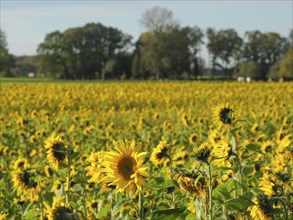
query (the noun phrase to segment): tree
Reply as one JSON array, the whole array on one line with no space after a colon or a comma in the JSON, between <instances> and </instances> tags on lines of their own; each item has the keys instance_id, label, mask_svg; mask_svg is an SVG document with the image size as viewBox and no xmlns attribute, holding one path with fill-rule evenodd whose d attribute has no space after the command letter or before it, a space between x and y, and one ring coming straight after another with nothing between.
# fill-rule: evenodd
<instances>
[{"instance_id":1,"label":"tree","mask_svg":"<svg viewBox=\"0 0 293 220\"><path fill-rule=\"evenodd\" d=\"M248 60L253 60L260 64L261 79L265 79L268 73L269 69L276 61L282 57L287 49L289 44L287 39L282 37L278 34L273 32L263 33L259 31L249 31L251 32L246 32L246 36L244 48L244 57Z\"/></svg>"},{"instance_id":2,"label":"tree","mask_svg":"<svg viewBox=\"0 0 293 220\"><path fill-rule=\"evenodd\" d=\"M14 65L15 61L14 57L10 54L9 53L8 46L6 38L5 32L0 29L0 74L4 76L11 76L11 72L10 70Z\"/></svg>"},{"instance_id":3,"label":"tree","mask_svg":"<svg viewBox=\"0 0 293 220\"><path fill-rule=\"evenodd\" d=\"M146 32L141 35L136 45L134 55L132 68L133 76L137 76L136 71L139 73L140 78L156 78L154 79L166 78L177 79L182 78L183 73L190 75L193 73L199 73L199 63L198 52L202 43L203 32L199 28L195 27L191 28L192 27L175 27L167 31L157 32Z\"/></svg>"},{"instance_id":4,"label":"tree","mask_svg":"<svg viewBox=\"0 0 293 220\"><path fill-rule=\"evenodd\" d=\"M64 33L60 33L59 31L53 32L47 35L43 43L39 44L38 52L42 57L42 65L45 70L55 74L58 73L62 78L69 79L93 79L97 77L105 78L103 76L105 66L109 60L117 62L116 58L119 57L119 63L124 59L120 59L127 51L131 43L131 36L126 34L115 28L103 26L101 23L89 23L84 26L71 28L67 29Z\"/></svg>"},{"instance_id":5,"label":"tree","mask_svg":"<svg viewBox=\"0 0 293 220\"><path fill-rule=\"evenodd\" d=\"M241 51L242 43L243 43L242 38L239 37L237 33L234 29L227 29L216 31L215 29L209 28L208 27L207 32L208 43L207 46L209 51L212 55L212 59L213 71L214 73L215 71L216 66L221 68L227 76L231 78L232 76L232 71L235 66L232 65L233 61L235 61L236 56L239 51Z\"/></svg>"},{"instance_id":6,"label":"tree","mask_svg":"<svg viewBox=\"0 0 293 220\"><path fill-rule=\"evenodd\" d=\"M260 66L256 61L252 60L244 62L240 65L238 74L236 75L240 76L256 78L260 77Z\"/></svg>"},{"instance_id":7,"label":"tree","mask_svg":"<svg viewBox=\"0 0 293 220\"><path fill-rule=\"evenodd\" d=\"M280 62L280 68L278 74L279 77L290 78L292 79L293 77L293 47L289 47L284 57Z\"/></svg>"},{"instance_id":8,"label":"tree","mask_svg":"<svg viewBox=\"0 0 293 220\"><path fill-rule=\"evenodd\" d=\"M142 15L140 22L145 29L150 32L161 32L166 31L171 28L178 26L178 22L173 19L173 15L172 11L171 11L166 8L162 8L157 6L152 8L145 11Z\"/></svg>"}]
</instances>

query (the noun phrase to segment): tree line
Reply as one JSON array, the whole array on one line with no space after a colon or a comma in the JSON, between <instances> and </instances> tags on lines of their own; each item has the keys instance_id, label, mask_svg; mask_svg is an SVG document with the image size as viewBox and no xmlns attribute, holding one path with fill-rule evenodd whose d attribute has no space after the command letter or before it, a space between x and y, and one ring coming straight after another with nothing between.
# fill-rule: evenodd
<instances>
[{"instance_id":1,"label":"tree line","mask_svg":"<svg viewBox=\"0 0 293 220\"><path fill-rule=\"evenodd\" d=\"M205 31L198 27L182 26L173 18L172 12L165 8L155 7L144 12L140 21L145 30L133 44L133 37L117 28L106 26L100 23L89 23L81 27L69 28L63 32L57 31L46 34L44 41L38 46L37 53L38 71L62 79L184 79L194 79L205 74L209 74L213 77L220 74L225 78L230 79L236 76L248 76L258 79L282 77L293 78L292 62L293 44L293 31L290 32L289 37L284 37L275 32L247 31L242 38L235 29L219 29L209 28ZM9 54L3 31L1 31L1 44L0 71L7 73L13 64L13 56ZM204 45L207 47L211 63L211 69L207 70L204 59L198 54ZM206 37L207 44L203 43Z\"/></svg>"}]
</instances>

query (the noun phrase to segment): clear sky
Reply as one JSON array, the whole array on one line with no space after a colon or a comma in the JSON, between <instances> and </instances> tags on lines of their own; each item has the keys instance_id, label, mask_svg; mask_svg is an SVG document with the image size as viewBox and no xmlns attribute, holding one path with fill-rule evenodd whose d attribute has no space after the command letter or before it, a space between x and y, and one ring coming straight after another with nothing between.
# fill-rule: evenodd
<instances>
[{"instance_id":1,"label":"clear sky","mask_svg":"<svg viewBox=\"0 0 293 220\"><path fill-rule=\"evenodd\" d=\"M217 29L234 28L243 38L245 31L259 30L265 32L273 31L278 33L287 38L291 29L293 28L293 0L267 0L255 1L257 0L213 1L209 0L201 1L131 1L116 0L100 1L96 0L88 1L69 0L65 1L55 0L0 0L1 8L1 29L6 32L9 52L15 55L31 55L36 54L36 50L39 43L43 41L46 34L56 30L63 31L72 27L82 26L91 22L101 22L103 25L115 27L133 36L133 41L137 40L143 29L140 25L139 21L143 12L155 6L165 7L173 12L173 17L179 21L182 26L197 26L205 31L209 27L213 27ZM208 56L204 45L201 54L204 57Z\"/></svg>"}]
</instances>

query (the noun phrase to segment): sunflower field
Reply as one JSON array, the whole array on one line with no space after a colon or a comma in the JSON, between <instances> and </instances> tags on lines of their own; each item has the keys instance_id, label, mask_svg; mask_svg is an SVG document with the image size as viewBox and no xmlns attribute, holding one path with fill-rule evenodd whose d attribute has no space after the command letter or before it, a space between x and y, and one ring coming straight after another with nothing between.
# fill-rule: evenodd
<instances>
[{"instance_id":1,"label":"sunflower field","mask_svg":"<svg viewBox=\"0 0 293 220\"><path fill-rule=\"evenodd\" d=\"M180 219L184 220L245 219L263 220L268 219L292 219L293 203L292 179L293 149L292 142L293 124L293 87L291 82L277 83L260 82L248 83L226 82L160 82L54 83L1 83L0 142L0 219L46 219L50 220L69 219L122 219L159 220Z\"/></svg>"}]
</instances>

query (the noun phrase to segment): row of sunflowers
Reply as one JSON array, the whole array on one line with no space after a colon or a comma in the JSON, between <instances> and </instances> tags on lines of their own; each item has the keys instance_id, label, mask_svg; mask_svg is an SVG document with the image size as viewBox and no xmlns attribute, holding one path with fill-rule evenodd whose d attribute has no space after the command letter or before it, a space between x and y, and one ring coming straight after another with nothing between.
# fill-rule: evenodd
<instances>
[{"instance_id":1,"label":"row of sunflowers","mask_svg":"<svg viewBox=\"0 0 293 220\"><path fill-rule=\"evenodd\" d=\"M86 83L1 83L0 130L0 219L46 219L50 220L69 219L155 219L159 220L176 219L190 220L213 219L251 219L255 220L278 219L291 219L293 210L292 173L293 156L292 135L293 88L292 83L253 83L249 84L232 82L132 82Z\"/></svg>"}]
</instances>

